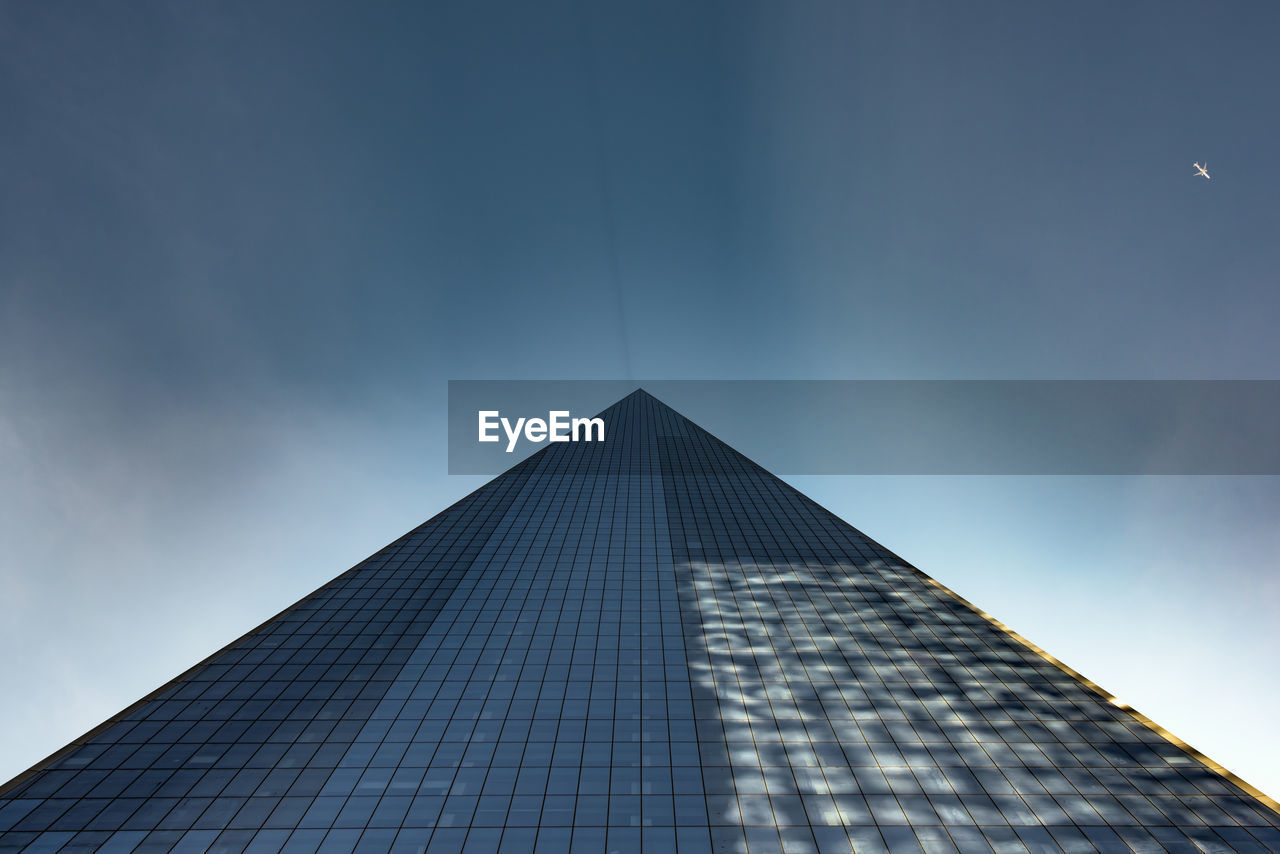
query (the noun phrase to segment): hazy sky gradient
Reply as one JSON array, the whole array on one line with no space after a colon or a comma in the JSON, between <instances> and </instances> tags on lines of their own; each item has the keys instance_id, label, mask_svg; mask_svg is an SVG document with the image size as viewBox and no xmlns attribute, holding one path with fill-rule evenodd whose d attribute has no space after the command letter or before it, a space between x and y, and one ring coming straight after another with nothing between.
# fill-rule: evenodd
<instances>
[{"instance_id":1,"label":"hazy sky gradient","mask_svg":"<svg viewBox=\"0 0 1280 854\"><path fill-rule=\"evenodd\" d=\"M389 4L0 2L0 644L14 653L0 661L0 779L15 774L471 490L482 480L445 476L445 381L469 378L1280 378L1276 222L1280 5L1257 3L751 3L733 2ZM1280 796L1280 748L1273 737L1280 654L1280 482L1274 478L813 478L792 479L814 498L1263 789ZM1208 163L1213 180L1193 177L1192 160Z\"/></svg>"}]
</instances>

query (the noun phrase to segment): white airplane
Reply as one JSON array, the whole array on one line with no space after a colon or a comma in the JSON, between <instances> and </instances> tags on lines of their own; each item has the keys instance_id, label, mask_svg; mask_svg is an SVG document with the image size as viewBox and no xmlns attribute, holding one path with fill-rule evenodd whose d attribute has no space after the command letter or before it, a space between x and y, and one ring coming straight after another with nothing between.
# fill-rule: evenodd
<instances>
[{"instance_id":1,"label":"white airplane","mask_svg":"<svg viewBox=\"0 0 1280 854\"><path fill-rule=\"evenodd\" d=\"M1193 164L1197 171L1196 175L1201 175L1207 179L1210 179L1210 175L1207 171L1207 163L1203 166L1197 162Z\"/></svg>"}]
</instances>

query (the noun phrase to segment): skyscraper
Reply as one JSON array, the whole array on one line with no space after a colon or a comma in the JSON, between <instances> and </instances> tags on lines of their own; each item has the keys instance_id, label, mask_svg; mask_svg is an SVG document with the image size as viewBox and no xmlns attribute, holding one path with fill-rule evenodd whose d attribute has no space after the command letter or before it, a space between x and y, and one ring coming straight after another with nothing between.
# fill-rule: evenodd
<instances>
[{"instance_id":1,"label":"skyscraper","mask_svg":"<svg viewBox=\"0 0 1280 854\"><path fill-rule=\"evenodd\" d=\"M7 785L0 797L0 849L143 851L716 852L1101 851L1280 851L1280 816L1275 805L643 391L606 409L607 442L550 445Z\"/></svg>"}]
</instances>

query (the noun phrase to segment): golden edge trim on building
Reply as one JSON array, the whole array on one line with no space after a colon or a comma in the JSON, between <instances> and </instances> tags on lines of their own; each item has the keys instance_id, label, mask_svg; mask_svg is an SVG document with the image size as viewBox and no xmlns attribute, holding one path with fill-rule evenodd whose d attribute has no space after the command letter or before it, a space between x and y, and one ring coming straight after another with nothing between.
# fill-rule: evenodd
<instances>
[{"instance_id":1,"label":"golden edge trim on building","mask_svg":"<svg viewBox=\"0 0 1280 854\"><path fill-rule=\"evenodd\" d=\"M957 593L920 570L915 569L925 581L955 599L987 621L1046 661L1080 682L1102 697L1110 704L1126 712L1138 721L1185 752L1205 766L1280 814L1280 803L1196 749L1129 705L1045 651L1000 621Z\"/></svg>"}]
</instances>

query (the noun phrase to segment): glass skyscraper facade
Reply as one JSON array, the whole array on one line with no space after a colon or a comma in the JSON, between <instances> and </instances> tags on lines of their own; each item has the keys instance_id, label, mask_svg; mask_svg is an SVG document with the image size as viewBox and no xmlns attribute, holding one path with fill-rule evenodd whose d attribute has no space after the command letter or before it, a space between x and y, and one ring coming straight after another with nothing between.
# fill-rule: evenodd
<instances>
[{"instance_id":1,"label":"glass skyscraper facade","mask_svg":"<svg viewBox=\"0 0 1280 854\"><path fill-rule=\"evenodd\" d=\"M12 782L0 794L0 851L448 852L750 852L1280 852L1280 817L1273 804L1015 636L902 560L642 391L606 410L608 442L552 444Z\"/></svg>"}]
</instances>

